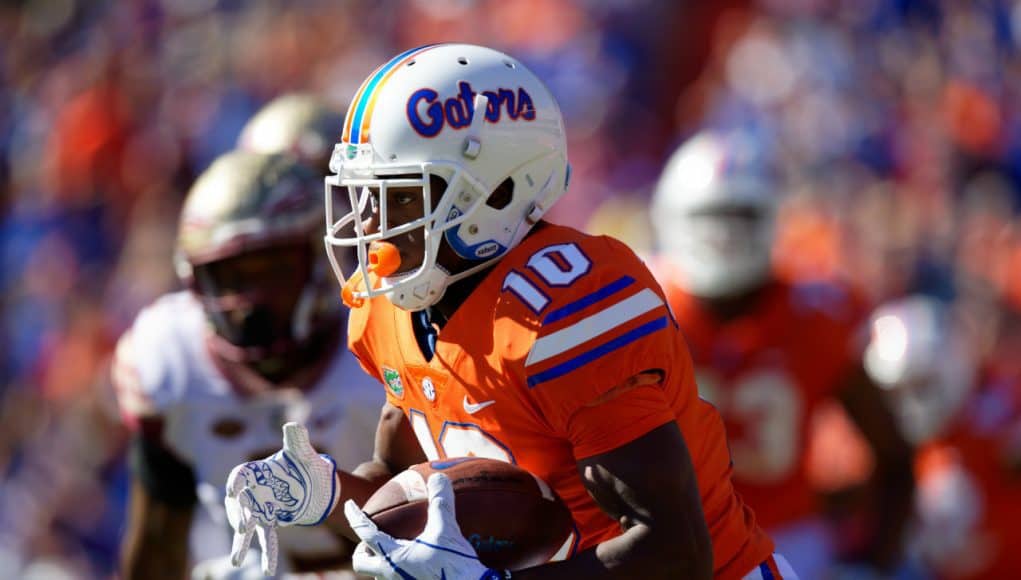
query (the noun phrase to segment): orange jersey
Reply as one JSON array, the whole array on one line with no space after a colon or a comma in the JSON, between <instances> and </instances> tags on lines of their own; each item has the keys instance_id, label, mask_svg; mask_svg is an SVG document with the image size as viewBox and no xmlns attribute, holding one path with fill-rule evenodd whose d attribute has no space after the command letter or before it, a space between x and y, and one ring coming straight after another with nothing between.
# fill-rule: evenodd
<instances>
[{"instance_id":1,"label":"orange jersey","mask_svg":"<svg viewBox=\"0 0 1021 580\"><path fill-rule=\"evenodd\" d=\"M1014 377L988 377L981 388L974 393L944 435L920 449L916 461L919 531L915 535L924 558L931 565L939 578L983 580L1016 577L1021 569L1021 537L1018 533L1018 523L1021 519L1021 379Z\"/></svg>"},{"instance_id":2,"label":"orange jersey","mask_svg":"<svg viewBox=\"0 0 1021 580\"><path fill-rule=\"evenodd\" d=\"M697 300L680 289L668 275L662 275L666 294L691 347L700 394L718 408L724 419L734 460L734 486L755 512L759 523L767 529L797 521L818 511L808 473L808 448L811 420L818 407L839 387L857 360L854 345L862 308L850 294L831 284L792 285L778 281L767 287L750 313L722 323Z\"/></svg>"},{"instance_id":3,"label":"orange jersey","mask_svg":"<svg viewBox=\"0 0 1021 580\"><path fill-rule=\"evenodd\" d=\"M385 384L388 401L403 410L430 459L471 455L491 457L517 464L547 481L569 505L579 533L577 550L584 550L622 533L618 523L605 514L588 494L577 472L576 461L615 449L669 422L676 422L684 434L696 470L705 516L711 533L717 578L740 578L770 556L773 547L731 486L729 458L722 421L712 407L697 398L690 359L682 336L666 306L661 290L642 262L623 244L611 238L588 236L569 228L544 224L502 258L441 330L433 359L427 362L419 349L409 313L398 309L381 296L352 311L349 326L350 345L368 371ZM649 368L663 370L662 384L610 391Z\"/></svg>"}]
</instances>

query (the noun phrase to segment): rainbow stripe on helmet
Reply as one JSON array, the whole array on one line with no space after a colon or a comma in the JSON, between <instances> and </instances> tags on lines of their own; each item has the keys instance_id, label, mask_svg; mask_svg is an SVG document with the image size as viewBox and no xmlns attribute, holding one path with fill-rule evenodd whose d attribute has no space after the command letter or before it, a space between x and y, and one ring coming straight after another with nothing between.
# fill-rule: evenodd
<instances>
[{"instance_id":1,"label":"rainbow stripe on helmet","mask_svg":"<svg viewBox=\"0 0 1021 580\"><path fill-rule=\"evenodd\" d=\"M439 44L431 44L410 49L396 56L373 72L359 88L353 100L354 104L350 110L344 125L341 141L350 144L368 143L370 122L380 90L400 66Z\"/></svg>"}]
</instances>

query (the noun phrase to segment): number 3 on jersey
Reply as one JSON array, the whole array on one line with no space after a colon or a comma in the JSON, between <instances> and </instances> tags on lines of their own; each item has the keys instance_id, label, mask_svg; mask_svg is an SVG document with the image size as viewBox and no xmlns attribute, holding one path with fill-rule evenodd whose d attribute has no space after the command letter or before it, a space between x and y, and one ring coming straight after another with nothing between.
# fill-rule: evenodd
<instances>
[{"instance_id":1,"label":"number 3 on jersey","mask_svg":"<svg viewBox=\"0 0 1021 580\"><path fill-rule=\"evenodd\" d=\"M527 262L527 268L540 278L547 287L567 287L591 270L592 262L575 243L567 243L548 246L536 252ZM531 309L535 314L539 314L550 304L550 298L546 293L520 272L513 270L507 274L503 283L502 290L511 292Z\"/></svg>"},{"instance_id":2,"label":"number 3 on jersey","mask_svg":"<svg viewBox=\"0 0 1021 580\"><path fill-rule=\"evenodd\" d=\"M732 426L738 429L728 432L735 473L746 481L763 484L778 481L788 476L797 463L802 443L800 436L802 401L796 387L784 373L760 370L739 377L724 389L721 380L712 373L700 372L697 378L700 396L714 405L728 418L728 431Z\"/></svg>"}]
</instances>

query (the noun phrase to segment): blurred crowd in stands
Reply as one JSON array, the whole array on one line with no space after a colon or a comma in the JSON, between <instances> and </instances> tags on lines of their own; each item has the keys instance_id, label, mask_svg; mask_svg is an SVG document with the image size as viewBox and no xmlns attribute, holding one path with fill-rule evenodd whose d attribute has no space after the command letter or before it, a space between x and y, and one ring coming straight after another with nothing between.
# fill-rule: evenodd
<instances>
[{"instance_id":1,"label":"blurred crowd in stands","mask_svg":"<svg viewBox=\"0 0 1021 580\"><path fill-rule=\"evenodd\" d=\"M243 123L265 102L291 90L317 93L342 108L372 67L407 47L448 39L483 44L514 54L546 79L565 112L574 180L551 220L621 237L642 253L654 251L646 215L649 196L664 161L679 143L703 127L741 127L772 143L783 165L775 185L782 202L776 268L795 279L846 279L877 304L916 292L952 304L981 365L995 364L1006 376L1021 377L1021 91L1021 0L416 0L8 0L0 3L0 359L0 568L25 578L111 577L115 573L127 478L121 448L124 438L109 385L109 359L114 342L143 305L178 285L171 259L180 203L192 181L217 155L233 147ZM859 478L849 460L844 475L820 466L819 487L831 491ZM820 445L845 445L853 433L826 436L820 428ZM1010 450L1021 466L1020 427Z\"/></svg>"}]
</instances>

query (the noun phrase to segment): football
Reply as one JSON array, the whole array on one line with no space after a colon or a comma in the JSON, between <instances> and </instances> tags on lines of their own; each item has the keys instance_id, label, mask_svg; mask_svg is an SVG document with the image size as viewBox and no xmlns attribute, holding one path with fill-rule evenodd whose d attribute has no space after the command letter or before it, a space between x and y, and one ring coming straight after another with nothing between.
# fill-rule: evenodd
<instances>
[{"instance_id":1,"label":"football","mask_svg":"<svg viewBox=\"0 0 1021 580\"><path fill-rule=\"evenodd\" d=\"M518 466L492 459L465 457L429 462L416 465L397 475L375 492L363 506L363 511L384 531L397 538L411 539L422 533L427 519L427 479L432 473L443 472L450 478L454 491L457 520L463 535L472 543L484 564L495 569L517 570L569 557L578 538L570 512L565 504L544 481Z\"/></svg>"}]
</instances>

